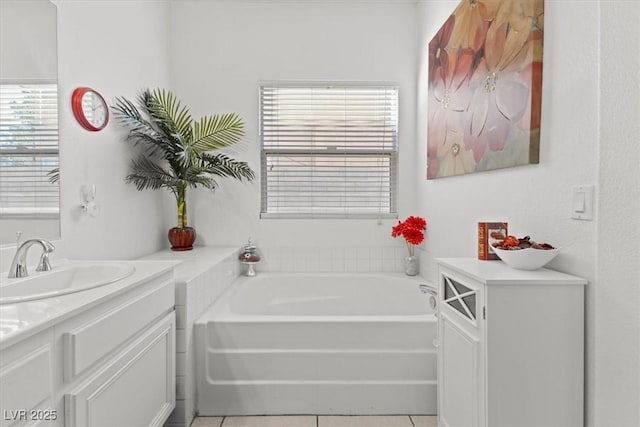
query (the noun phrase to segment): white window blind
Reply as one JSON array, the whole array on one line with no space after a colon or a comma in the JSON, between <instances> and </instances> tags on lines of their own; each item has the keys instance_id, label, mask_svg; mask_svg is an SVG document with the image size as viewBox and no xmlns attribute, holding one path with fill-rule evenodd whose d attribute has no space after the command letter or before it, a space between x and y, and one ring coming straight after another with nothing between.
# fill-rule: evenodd
<instances>
[{"instance_id":1,"label":"white window blind","mask_svg":"<svg viewBox=\"0 0 640 427\"><path fill-rule=\"evenodd\" d=\"M0 88L0 216L42 216L57 215L59 210L59 183L50 183L48 174L59 165L58 132L58 102L57 85L53 83L27 84L9 84L1 83Z\"/></svg>"},{"instance_id":2,"label":"white window blind","mask_svg":"<svg viewBox=\"0 0 640 427\"><path fill-rule=\"evenodd\" d=\"M261 169L261 217L396 217L396 188L398 141L398 87L381 85L309 84L265 84L260 87L260 131L262 148Z\"/></svg>"}]
</instances>

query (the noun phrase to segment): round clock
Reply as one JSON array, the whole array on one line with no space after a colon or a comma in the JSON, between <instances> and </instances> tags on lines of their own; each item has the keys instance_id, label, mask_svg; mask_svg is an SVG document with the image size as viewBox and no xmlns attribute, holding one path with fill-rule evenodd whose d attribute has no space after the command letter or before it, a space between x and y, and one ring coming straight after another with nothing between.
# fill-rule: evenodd
<instances>
[{"instance_id":1,"label":"round clock","mask_svg":"<svg viewBox=\"0 0 640 427\"><path fill-rule=\"evenodd\" d=\"M109 118L109 114L108 107L103 97L96 91L87 87L78 87L73 92L71 101L73 114L80 125L84 128L90 131L100 131L107 125Z\"/></svg>"}]
</instances>

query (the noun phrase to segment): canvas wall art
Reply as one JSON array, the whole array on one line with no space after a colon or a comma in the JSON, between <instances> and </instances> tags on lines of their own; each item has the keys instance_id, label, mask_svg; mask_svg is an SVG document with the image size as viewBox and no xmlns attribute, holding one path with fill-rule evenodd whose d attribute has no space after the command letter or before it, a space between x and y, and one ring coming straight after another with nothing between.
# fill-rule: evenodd
<instances>
[{"instance_id":1,"label":"canvas wall art","mask_svg":"<svg viewBox=\"0 0 640 427\"><path fill-rule=\"evenodd\" d=\"M543 48L544 0L463 0L429 43L428 94L428 179L538 163L539 157Z\"/></svg>"}]
</instances>

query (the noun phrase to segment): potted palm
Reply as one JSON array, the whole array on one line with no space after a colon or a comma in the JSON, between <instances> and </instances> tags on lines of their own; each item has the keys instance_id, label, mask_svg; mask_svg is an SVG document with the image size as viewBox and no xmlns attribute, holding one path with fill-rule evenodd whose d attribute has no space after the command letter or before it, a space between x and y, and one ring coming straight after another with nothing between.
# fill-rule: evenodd
<instances>
[{"instance_id":1,"label":"potted palm","mask_svg":"<svg viewBox=\"0 0 640 427\"><path fill-rule=\"evenodd\" d=\"M244 135L244 123L238 115L232 113L202 117L198 120L194 120L190 113L170 91L162 89L151 90L147 89L137 96L137 104L123 97L116 98L116 105L112 107L115 117L128 129L127 140L143 147L145 151L132 161L130 173L126 176L126 182L134 184L138 190L167 188L175 196L177 208L177 226L169 230L169 239L172 245L172 250L191 250L196 237L195 230L188 226L186 197L188 188L204 187L213 190L217 187L216 177L224 177L252 181L255 175L246 162L237 161L224 154L214 152L238 143Z\"/></svg>"}]
</instances>

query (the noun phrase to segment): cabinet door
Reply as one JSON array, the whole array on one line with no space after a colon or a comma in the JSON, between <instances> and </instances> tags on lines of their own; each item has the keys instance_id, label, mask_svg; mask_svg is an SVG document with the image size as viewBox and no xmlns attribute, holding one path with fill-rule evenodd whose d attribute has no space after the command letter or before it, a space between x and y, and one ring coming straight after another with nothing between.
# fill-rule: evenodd
<instances>
[{"instance_id":1,"label":"cabinet door","mask_svg":"<svg viewBox=\"0 0 640 427\"><path fill-rule=\"evenodd\" d=\"M480 425L478 418L478 380L479 374L478 369L480 345L479 341L467 333L453 322L446 313L442 313L440 319L442 323L440 341L442 356L440 363L440 368L442 372L442 381L439 398L440 402L439 415L441 425L449 427L476 426Z\"/></svg>"},{"instance_id":2,"label":"cabinet door","mask_svg":"<svg viewBox=\"0 0 640 427\"><path fill-rule=\"evenodd\" d=\"M0 427L24 425L25 421L35 421L32 410L36 410L36 414L51 415L47 420L55 420L58 416L57 412L51 410L51 399L54 395L52 377L55 368L52 364L53 360L52 342L53 336L52 328L0 351L0 410L2 414L0 421ZM39 412L38 408L45 408Z\"/></svg>"},{"instance_id":3,"label":"cabinet door","mask_svg":"<svg viewBox=\"0 0 640 427\"><path fill-rule=\"evenodd\" d=\"M438 407L439 423L441 427L467 427L484 425L484 393L483 320L483 288L477 284L461 279L456 274L440 276L438 376Z\"/></svg>"},{"instance_id":4,"label":"cabinet door","mask_svg":"<svg viewBox=\"0 0 640 427\"><path fill-rule=\"evenodd\" d=\"M172 311L111 361L65 396L65 426L137 426L162 425L175 406L175 315Z\"/></svg>"}]
</instances>

